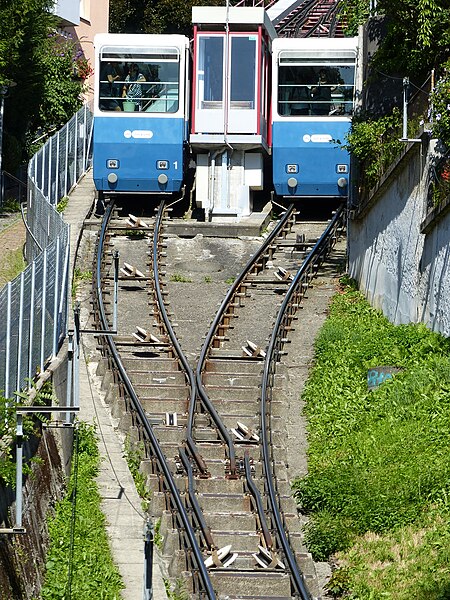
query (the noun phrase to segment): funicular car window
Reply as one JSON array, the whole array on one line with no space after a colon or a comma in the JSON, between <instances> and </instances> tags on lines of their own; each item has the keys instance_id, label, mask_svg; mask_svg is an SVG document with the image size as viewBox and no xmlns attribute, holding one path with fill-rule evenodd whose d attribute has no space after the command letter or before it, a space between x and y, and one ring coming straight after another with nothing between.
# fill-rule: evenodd
<instances>
[{"instance_id":1,"label":"funicular car window","mask_svg":"<svg viewBox=\"0 0 450 600\"><path fill-rule=\"evenodd\" d=\"M180 55L177 48L154 48L150 54L131 48L104 48L100 56L99 107L102 111L145 112L160 113L174 113L178 111L179 101Z\"/></svg>"},{"instance_id":2,"label":"funicular car window","mask_svg":"<svg viewBox=\"0 0 450 600\"><path fill-rule=\"evenodd\" d=\"M349 116L353 114L354 79L355 75L355 56L345 56L325 57L321 58L316 54L312 56L286 53L280 53L278 71L278 114L284 116L297 115L314 116L318 115L327 116Z\"/></svg>"}]
</instances>

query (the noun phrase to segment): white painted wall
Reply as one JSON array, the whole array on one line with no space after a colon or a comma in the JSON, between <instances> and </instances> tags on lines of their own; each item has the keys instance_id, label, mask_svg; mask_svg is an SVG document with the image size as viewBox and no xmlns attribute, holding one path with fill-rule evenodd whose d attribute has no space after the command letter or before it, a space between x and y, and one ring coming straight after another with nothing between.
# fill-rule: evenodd
<instances>
[{"instance_id":1,"label":"white painted wall","mask_svg":"<svg viewBox=\"0 0 450 600\"><path fill-rule=\"evenodd\" d=\"M429 164L432 159L435 145L433 139L429 151L423 155L419 144L413 147L405 156L401 164L379 189L374 197L373 202L358 218L350 219L348 236L349 256L349 273L359 284L361 290L373 306L380 309L394 323L424 322L428 327L450 337L450 211L426 234L420 232L421 224L425 216Z\"/></svg>"},{"instance_id":2,"label":"white painted wall","mask_svg":"<svg viewBox=\"0 0 450 600\"><path fill-rule=\"evenodd\" d=\"M65 21L67 25L78 25L80 22L80 0L56 0L53 10L53 13Z\"/></svg>"}]
</instances>

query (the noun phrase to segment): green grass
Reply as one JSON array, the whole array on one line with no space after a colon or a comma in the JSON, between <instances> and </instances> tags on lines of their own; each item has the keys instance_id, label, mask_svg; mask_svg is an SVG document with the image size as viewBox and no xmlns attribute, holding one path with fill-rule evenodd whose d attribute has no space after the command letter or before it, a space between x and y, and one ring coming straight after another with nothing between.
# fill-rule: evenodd
<instances>
[{"instance_id":1,"label":"green grass","mask_svg":"<svg viewBox=\"0 0 450 600\"><path fill-rule=\"evenodd\" d=\"M23 256L23 248L18 248L18 249L5 252L0 260L0 290L7 282L12 280L23 271L26 265Z\"/></svg>"},{"instance_id":2,"label":"green grass","mask_svg":"<svg viewBox=\"0 0 450 600\"><path fill-rule=\"evenodd\" d=\"M304 392L309 432L309 475L293 484L300 507L312 517L306 531L308 545L315 558L322 560L337 552L345 571L338 571L331 585L337 590L336 597L344 590L357 599L393 598L442 599L450 597L450 558L450 524L446 502L450 491L449 429L450 415L450 342L420 325L393 326L378 312L371 308L357 291L348 285L334 300L329 318L319 334L316 345L316 364ZM382 365L398 366L403 370L373 391L367 391L367 370ZM361 566L373 550L373 563L377 565L376 552L392 557L383 575L383 590L374 587L374 573ZM428 560L413 579L404 564L417 565L418 557ZM432 550L435 529L441 532L442 548ZM422 543L415 545L412 541L420 530ZM396 554L391 548L402 543Z\"/></svg>"},{"instance_id":3,"label":"green grass","mask_svg":"<svg viewBox=\"0 0 450 600\"><path fill-rule=\"evenodd\" d=\"M41 592L41 600L62 600L70 597L74 600L120 600L123 586L119 573L112 560L105 528L105 518L100 509L100 496L95 479L98 473L100 459L93 426L79 423L77 454L73 457L72 472L66 496L62 501L57 503L55 515L49 519L50 548L47 555L45 584Z\"/></svg>"}]
</instances>

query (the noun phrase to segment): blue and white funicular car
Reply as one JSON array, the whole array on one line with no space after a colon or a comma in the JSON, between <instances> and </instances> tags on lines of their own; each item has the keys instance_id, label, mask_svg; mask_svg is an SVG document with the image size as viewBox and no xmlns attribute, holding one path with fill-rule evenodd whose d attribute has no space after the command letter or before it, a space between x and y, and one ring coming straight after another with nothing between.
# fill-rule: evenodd
<instances>
[{"instance_id":1,"label":"blue and white funicular car","mask_svg":"<svg viewBox=\"0 0 450 600\"><path fill-rule=\"evenodd\" d=\"M185 154L187 142L189 109L187 94L189 87L188 75L189 61L189 39L180 35L158 35L100 34L94 40L96 56L95 68L96 80L94 99L93 170L95 185L100 194L136 193L143 192L172 194L180 191L184 176Z\"/></svg>"},{"instance_id":2,"label":"blue and white funicular car","mask_svg":"<svg viewBox=\"0 0 450 600\"><path fill-rule=\"evenodd\" d=\"M276 38L272 45L272 139L273 181L275 192L278 196L296 198L313 197L344 198L348 196L350 161L349 153L342 148L350 127L354 104L355 75L357 52L357 38Z\"/></svg>"}]
</instances>

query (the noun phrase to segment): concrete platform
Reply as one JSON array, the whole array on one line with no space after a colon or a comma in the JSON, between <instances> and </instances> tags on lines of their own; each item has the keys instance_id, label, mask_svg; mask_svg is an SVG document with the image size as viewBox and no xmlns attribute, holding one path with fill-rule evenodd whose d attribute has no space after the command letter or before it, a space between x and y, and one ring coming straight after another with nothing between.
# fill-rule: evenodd
<instances>
[{"instance_id":1,"label":"concrete platform","mask_svg":"<svg viewBox=\"0 0 450 600\"><path fill-rule=\"evenodd\" d=\"M268 225L270 220L270 204L261 212L254 212L248 217L241 218L238 222L234 222L225 217L221 220L215 220L211 222L204 222L191 219L175 219L171 220L167 229L169 233L185 237L200 234L206 237L214 237L229 238L245 236L252 237L258 237Z\"/></svg>"}]
</instances>

